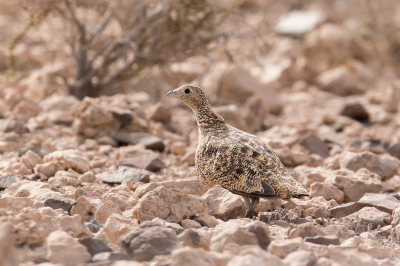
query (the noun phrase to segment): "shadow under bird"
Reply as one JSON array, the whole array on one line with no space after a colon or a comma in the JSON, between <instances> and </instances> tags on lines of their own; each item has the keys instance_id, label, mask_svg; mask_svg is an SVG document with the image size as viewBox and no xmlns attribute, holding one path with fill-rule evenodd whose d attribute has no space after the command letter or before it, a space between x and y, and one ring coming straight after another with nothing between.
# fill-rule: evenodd
<instances>
[{"instance_id":1,"label":"shadow under bird","mask_svg":"<svg viewBox=\"0 0 400 266\"><path fill-rule=\"evenodd\" d=\"M271 147L258 137L235 128L226 123L222 117L213 111L204 93L198 86L185 85L166 93L177 98L189 106L193 111L196 117L199 134L199 138L196 153L196 167L199 178L208 187L219 185L236 194L242 195L246 204L246 217L251 218L258 215L255 210L260 198L279 197L286 199L293 197L301 197L309 195L306 189L290 175Z\"/></svg>"}]
</instances>

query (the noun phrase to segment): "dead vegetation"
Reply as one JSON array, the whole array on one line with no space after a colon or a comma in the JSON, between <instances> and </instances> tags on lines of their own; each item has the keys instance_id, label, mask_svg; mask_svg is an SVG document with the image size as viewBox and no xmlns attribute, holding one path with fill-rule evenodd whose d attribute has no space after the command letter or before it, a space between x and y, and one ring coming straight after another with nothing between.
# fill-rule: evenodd
<instances>
[{"instance_id":1,"label":"dead vegetation","mask_svg":"<svg viewBox=\"0 0 400 266\"><path fill-rule=\"evenodd\" d=\"M27 32L33 28L38 27L46 20L60 22L54 24L55 38L61 38L69 46L66 56L72 58L74 67L73 76L68 76L64 73L60 73L70 93L80 99L86 96L96 97L105 89L113 85L119 80L133 77L149 66L157 64L166 64L182 60L205 49L212 42L229 36L229 31L222 31L218 28L226 19L237 5L237 1L224 5L212 2L192 0L186 1L137 1L117 0L101 1L83 0L79 1L71 0L56 1L52 0L32 1L21 0L20 4L29 13L29 21L24 29L12 39L9 46L10 54L9 60L10 66L15 67L13 56L13 50Z\"/></svg>"}]
</instances>

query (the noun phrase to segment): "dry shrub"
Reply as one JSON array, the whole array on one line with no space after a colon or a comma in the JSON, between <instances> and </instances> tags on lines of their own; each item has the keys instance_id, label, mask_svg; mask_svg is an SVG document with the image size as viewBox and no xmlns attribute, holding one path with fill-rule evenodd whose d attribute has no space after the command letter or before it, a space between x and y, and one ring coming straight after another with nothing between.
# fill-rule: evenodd
<instances>
[{"instance_id":1,"label":"dry shrub","mask_svg":"<svg viewBox=\"0 0 400 266\"><path fill-rule=\"evenodd\" d=\"M180 61L206 48L208 44L218 39L227 37L230 33L219 30L221 25L237 5L236 0L222 5L219 1L193 0L148 0L144 1L138 0L20 0L20 4L24 7L30 16L30 20L25 29L10 42L10 56L14 47L31 28L36 27L48 19L62 21L61 25L56 26L54 38L62 37L69 48L70 55L73 59L75 67L73 76L62 75L70 93L81 99L86 96L96 97L103 91L116 83L120 79L133 77L149 66L156 64L165 64L172 61ZM12 65L12 55L9 61Z\"/></svg>"}]
</instances>

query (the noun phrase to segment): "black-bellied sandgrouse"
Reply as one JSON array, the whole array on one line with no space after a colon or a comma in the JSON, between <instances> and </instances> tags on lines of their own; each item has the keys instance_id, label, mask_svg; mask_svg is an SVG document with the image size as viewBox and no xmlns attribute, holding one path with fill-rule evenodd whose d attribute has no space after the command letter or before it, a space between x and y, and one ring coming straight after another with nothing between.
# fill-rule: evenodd
<instances>
[{"instance_id":1,"label":"black-bellied sandgrouse","mask_svg":"<svg viewBox=\"0 0 400 266\"><path fill-rule=\"evenodd\" d=\"M255 210L260 197L281 197L285 199L293 197L301 197L309 195L305 188L295 180L291 176L270 146L259 138L253 135L237 129L227 124L224 119L213 111L204 93L199 87L190 85L185 85L167 93L167 95L172 95L179 99L190 107L195 114L197 122L199 134L199 138L196 153L196 166L198 175L201 181L208 187L219 185L227 189L232 192L243 196L246 204L246 216L251 218L258 214Z\"/></svg>"}]
</instances>

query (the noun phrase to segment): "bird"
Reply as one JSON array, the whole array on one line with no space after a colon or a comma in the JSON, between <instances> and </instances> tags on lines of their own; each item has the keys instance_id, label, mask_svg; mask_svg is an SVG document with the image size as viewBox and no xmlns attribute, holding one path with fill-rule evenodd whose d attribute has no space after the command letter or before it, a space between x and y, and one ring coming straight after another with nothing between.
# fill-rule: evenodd
<instances>
[{"instance_id":1,"label":"bird","mask_svg":"<svg viewBox=\"0 0 400 266\"><path fill-rule=\"evenodd\" d=\"M246 207L245 217L252 218L259 215L255 210L260 198L280 197L284 199L288 199L293 197L302 198L309 195L306 189L290 175L272 148L265 142L256 136L238 129L226 123L222 117L213 111L205 94L200 87L192 85L184 85L178 88L168 92L166 96L173 96L189 106L195 114L198 130L198 143L195 156L195 166L199 178L208 188L219 185L235 194L243 196Z\"/></svg>"}]
</instances>

